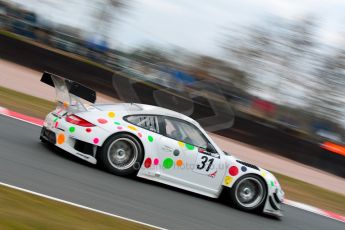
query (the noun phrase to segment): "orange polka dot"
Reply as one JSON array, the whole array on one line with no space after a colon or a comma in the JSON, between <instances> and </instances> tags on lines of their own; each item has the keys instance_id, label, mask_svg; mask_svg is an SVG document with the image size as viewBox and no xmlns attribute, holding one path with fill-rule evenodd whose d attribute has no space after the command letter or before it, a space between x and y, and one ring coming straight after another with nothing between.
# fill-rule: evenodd
<instances>
[{"instance_id":1,"label":"orange polka dot","mask_svg":"<svg viewBox=\"0 0 345 230\"><path fill-rule=\"evenodd\" d=\"M65 138L64 133L63 135L62 133L58 135L57 139L57 143L59 144L63 144L65 142Z\"/></svg>"},{"instance_id":2,"label":"orange polka dot","mask_svg":"<svg viewBox=\"0 0 345 230\"><path fill-rule=\"evenodd\" d=\"M63 103L63 107L66 108L69 106L69 103L65 101Z\"/></svg>"},{"instance_id":3,"label":"orange polka dot","mask_svg":"<svg viewBox=\"0 0 345 230\"><path fill-rule=\"evenodd\" d=\"M180 159L176 161L176 165L179 167L181 167L183 165L183 161Z\"/></svg>"}]
</instances>

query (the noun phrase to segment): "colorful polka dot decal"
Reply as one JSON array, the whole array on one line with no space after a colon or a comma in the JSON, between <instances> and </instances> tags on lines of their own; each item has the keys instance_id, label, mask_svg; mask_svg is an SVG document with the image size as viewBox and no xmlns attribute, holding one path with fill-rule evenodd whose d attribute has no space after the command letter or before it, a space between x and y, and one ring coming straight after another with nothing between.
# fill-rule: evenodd
<instances>
[{"instance_id":1,"label":"colorful polka dot decal","mask_svg":"<svg viewBox=\"0 0 345 230\"><path fill-rule=\"evenodd\" d=\"M270 183L273 188L274 186L275 185L273 181L270 182Z\"/></svg>"},{"instance_id":2,"label":"colorful polka dot decal","mask_svg":"<svg viewBox=\"0 0 345 230\"><path fill-rule=\"evenodd\" d=\"M120 122L114 122L115 125L121 125Z\"/></svg>"},{"instance_id":3,"label":"colorful polka dot decal","mask_svg":"<svg viewBox=\"0 0 345 230\"><path fill-rule=\"evenodd\" d=\"M153 162L154 165L158 165L159 163L159 159L157 158L155 158Z\"/></svg>"},{"instance_id":4,"label":"colorful polka dot decal","mask_svg":"<svg viewBox=\"0 0 345 230\"><path fill-rule=\"evenodd\" d=\"M109 112L108 115L110 118L114 118L115 117L115 113L113 112Z\"/></svg>"},{"instance_id":5,"label":"colorful polka dot decal","mask_svg":"<svg viewBox=\"0 0 345 230\"><path fill-rule=\"evenodd\" d=\"M90 133L92 130L91 128L86 128L86 132Z\"/></svg>"},{"instance_id":6,"label":"colorful polka dot decal","mask_svg":"<svg viewBox=\"0 0 345 230\"><path fill-rule=\"evenodd\" d=\"M193 150L194 148L194 146L190 144L186 144L186 148L189 150Z\"/></svg>"},{"instance_id":7,"label":"colorful polka dot decal","mask_svg":"<svg viewBox=\"0 0 345 230\"><path fill-rule=\"evenodd\" d=\"M151 167L152 162L151 158L146 158L145 162L144 163L144 167L147 168Z\"/></svg>"},{"instance_id":8,"label":"colorful polka dot decal","mask_svg":"<svg viewBox=\"0 0 345 230\"><path fill-rule=\"evenodd\" d=\"M124 128L122 126L118 126L117 128L118 130L122 130Z\"/></svg>"},{"instance_id":9,"label":"colorful polka dot decal","mask_svg":"<svg viewBox=\"0 0 345 230\"><path fill-rule=\"evenodd\" d=\"M138 132L137 136L138 135L141 139L142 137L142 133Z\"/></svg>"},{"instance_id":10,"label":"colorful polka dot decal","mask_svg":"<svg viewBox=\"0 0 345 230\"><path fill-rule=\"evenodd\" d=\"M172 159L170 158L166 158L163 162L163 166L165 169L169 169L172 168L172 167L174 163Z\"/></svg>"},{"instance_id":11,"label":"colorful polka dot decal","mask_svg":"<svg viewBox=\"0 0 345 230\"><path fill-rule=\"evenodd\" d=\"M53 122L54 121L55 122L57 122L59 118L58 117L54 118Z\"/></svg>"},{"instance_id":12,"label":"colorful polka dot decal","mask_svg":"<svg viewBox=\"0 0 345 230\"><path fill-rule=\"evenodd\" d=\"M180 153L181 152L177 149L176 148L173 152L174 157L175 156L178 156Z\"/></svg>"},{"instance_id":13,"label":"colorful polka dot decal","mask_svg":"<svg viewBox=\"0 0 345 230\"><path fill-rule=\"evenodd\" d=\"M57 137L57 143L59 144L63 144L65 141L65 135L61 133L61 135L60 133Z\"/></svg>"},{"instance_id":14,"label":"colorful polka dot decal","mask_svg":"<svg viewBox=\"0 0 345 230\"><path fill-rule=\"evenodd\" d=\"M178 145L181 147L184 147L184 143L180 141L178 141Z\"/></svg>"},{"instance_id":15,"label":"colorful polka dot decal","mask_svg":"<svg viewBox=\"0 0 345 230\"><path fill-rule=\"evenodd\" d=\"M152 141L154 140L152 136L149 135L148 137L148 141L150 142L154 142Z\"/></svg>"},{"instance_id":16,"label":"colorful polka dot decal","mask_svg":"<svg viewBox=\"0 0 345 230\"><path fill-rule=\"evenodd\" d=\"M69 106L69 103L65 101L64 103L63 101L63 107L66 108Z\"/></svg>"},{"instance_id":17,"label":"colorful polka dot decal","mask_svg":"<svg viewBox=\"0 0 345 230\"><path fill-rule=\"evenodd\" d=\"M236 176L237 175L239 171L237 167L235 166L231 166L229 169L229 174L232 176Z\"/></svg>"},{"instance_id":18,"label":"colorful polka dot decal","mask_svg":"<svg viewBox=\"0 0 345 230\"><path fill-rule=\"evenodd\" d=\"M262 177L266 178L264 177L266 177L266 173L264 172L261 173Z\"/></svg>"},{"instance_id":19,"label":"colorful polka dot decal","mask_svg":"<svg viewBox=\"0 0 345 230\"><path fill-rule=\"evenodd\" d=\"M96 120L101 124L106 124L108 121L106 119L100 118Z\"/></svg>"},{"instance_id":20,"label":"colorful polka dot decal","mask_svg":"<svg viewBox=\"0 0 345 230\"><path fill-rule=\"evenodd\" d=\"M228 176L227 175L224 179L224 184L226 185L230 185L230 184L232 181L232 177Z\"/></svg>"},{"instance_id":21,"label":"colorful polka dot decal","mask_svg":"<svg viewBox=\"0 0 345 230\"><path fill-rule=\"evenodd\" d=\"M244 166L242 166L241 169L242 172L246 172L247 170L248 169Z\"/></svg>"},{"instance_id":22,"label":"colorful polka dot decal","mask_svg":"<svg viewBox=\"0 0 345 230\"><path fill-rule=\"evenodd\" d=\"M73 133L74 131L75 133L75 127L72 126L69 128L69 132Z\"/></svg>"},{"instance_id":23,"label":"colorful polka dot decal","mask_svg":"<svg viewBox=\"0 0 345 230\"><path fill-rule=\"evenodd\" d=\"M137 129L137 128L131 125L126 126L131 130L136 131Z\"/></svg>"},{"instance_id":24,"label":"colorful polka dot decal","mask_svg":"<svg viewBox=\"0 0 345 230\"><path fill-rule=\"evenodd\" d=\"M183 165L183 161L180 159L176 161L176 165L179 167L181 167Z\"/></svg>"},{"instance_id":25,"label":"colorful polka dot decal","mask_svg":"<svg viewBox=\"0 0 345 230\"><path fill-rule=\"evenodd\" d=\"M99 142L99 138L94 138L93 141L94 144L98 144Z\"/></svg>"}]
</instances>

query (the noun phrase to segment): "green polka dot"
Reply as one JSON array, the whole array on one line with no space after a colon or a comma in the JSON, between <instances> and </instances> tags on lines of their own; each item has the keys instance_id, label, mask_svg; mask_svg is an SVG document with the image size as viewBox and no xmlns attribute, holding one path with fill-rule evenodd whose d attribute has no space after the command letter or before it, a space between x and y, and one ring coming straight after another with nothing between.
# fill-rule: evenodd
<instances>
[{"instance_id":1,"label":"green polka dot","mask_svg":"<svg viewBox=\"0 0 345 230\"><path fill-rule=\"evenodd\" d=\"M271 181L271 186L274 187L274 183L275 182Z\"/></svg>"},{"instance_id":2,"label":"green polka dot","mask_svg":"<svg viewBox=\"0 0 345 230\"><path fill-rule=\"evenodd\" d=\"M58 121L58 117L56 117L56 119L55 117L53 121L56 122Z\"/></svg>"},{"instance_id":3,"label":"green polka dot","mask_svg":"<svg viewBox=\"0 0 345 230\"><path fill-rule=\"evenodd\" d=\"M193 150L194 148L194 146L190 144L186 144L186 148L189 150Z\"/></svg>"},{"instance_id":4,"label":"green polka dot","mask_svg":"<svg viewBox=\"0 0 345 230\"><path fill-rule=\"evenodd\" d=\"M170 158L166 158L163 162L163 167L166 169L170 169L173 165L173 160Z\"/></svg>"},{"instance_id":5,"label":"green polka dot","mask_svg":"<svg viewBox=\"0 0 345 230\"><path fill-rule=\"evenodd\" d=\"M69 129L69 130L71 133L75 132L75 127L71 126Z\"/></svg>"},{"instance_id":6,"label":"green polka dot","mask_svg":"<svg viewBox=\"0 0 345 230\"><path fill-rule=\"evenodd\" d=\"M149 135L148 137L148 141L151 142L153 142L153 137Z\"/></svg>"},{"instance_id":7,"label":"green polka dot","mask_svg":"<svg viewBox=\"0 0 345 230\"><path fill-rule=\"evenodd\" d=\"M120 122L114 122L114 124L119 125L121 125Z\"/></svg>"}]
</instances>

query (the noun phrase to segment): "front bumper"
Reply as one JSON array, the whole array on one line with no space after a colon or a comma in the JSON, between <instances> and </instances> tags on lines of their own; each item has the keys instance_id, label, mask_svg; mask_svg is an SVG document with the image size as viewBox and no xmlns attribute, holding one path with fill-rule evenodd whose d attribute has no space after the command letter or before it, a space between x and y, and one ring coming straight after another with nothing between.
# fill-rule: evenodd
<instances>
[{"instance_id":1,"label":"front bumper","mask_svg":"<svg viewBox=\"0 0 345 230\"><path fill-rule=\"evenodd\" d=\"M267 214L279 217L283 216L282 211L282 205L284 198L284 192L279 188L277 188L273 193L269 194L268 198L267 198L265 206L263 211L266 215Z\"/></svg>"}]
</instances>

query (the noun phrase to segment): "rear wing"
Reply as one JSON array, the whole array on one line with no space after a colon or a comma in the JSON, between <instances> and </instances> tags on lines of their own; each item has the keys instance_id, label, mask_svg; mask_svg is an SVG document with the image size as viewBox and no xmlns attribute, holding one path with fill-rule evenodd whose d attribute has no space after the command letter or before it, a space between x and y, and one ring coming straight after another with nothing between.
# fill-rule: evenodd
<instances>
[{"instance_id":1,"label":"rear wing","mask_svg":"<svg viewBox=\"0 0 345 230\"><path fill-rule=\"evenodd\" d=\"M71 95L81 98L89 102L94 103L96 100L96 92L93 90L79 83L73 81L54 74L48 72L44 72L41 78L41 82L42 82L55 88L56 92L56 97L58 102L63 103L66 101L71 101L72 98Z\"/></svg>"}]
</instances>

